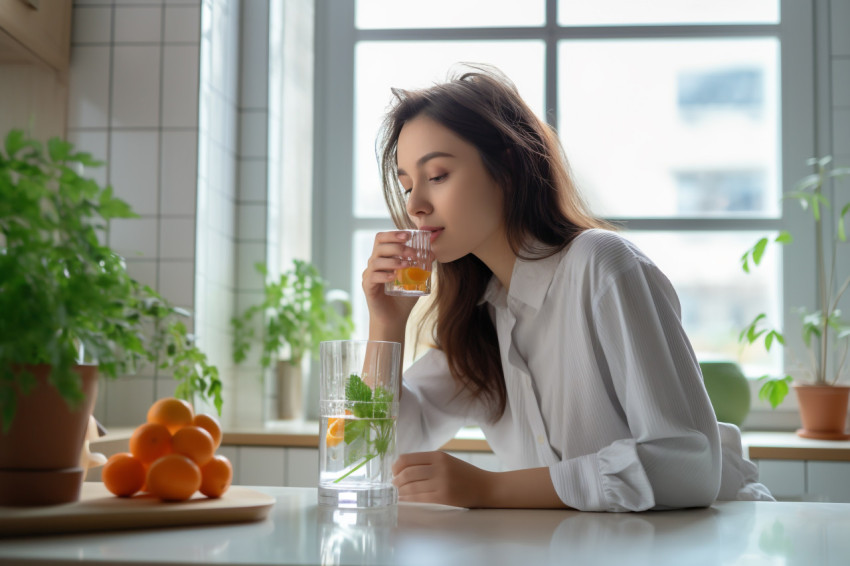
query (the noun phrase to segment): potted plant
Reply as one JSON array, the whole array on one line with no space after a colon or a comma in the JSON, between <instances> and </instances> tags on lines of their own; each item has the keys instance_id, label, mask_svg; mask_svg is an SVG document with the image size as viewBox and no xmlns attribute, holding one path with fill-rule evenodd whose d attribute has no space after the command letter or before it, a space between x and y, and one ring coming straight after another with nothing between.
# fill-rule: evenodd
<instances>
[{"instance_id":1,"label":"potted plant","mask_svg":"<svg viewBox=\"0 0 850 566\"><path fill-rule=\"evenodd\" d=\"M276 279L271 279L264 263L255 265L266 281L262 303L249 306L242 314L231 320L234 331L233 358L236 363L244 361L255 337L255 316L263 316L262 333L261 367L268 368L274 363L276 368L278 403L278 419L293 419L302 417L302 361L307 353L317 357L320 341L349 338L353 330L350 303L342 292L327 292L327 283L320 275L316 267L306 261L294 260L294 267L283 273ZM339 313L333 304L339 302L344 312Z\"/></svg>"},{"instance_id":2,"label":"potted plant","mask_svg":"<svg viewBox=\"0 0 850 566\"><path fill-rule=\"evenodd\" d=\"M112 190L80 175L81 168L102 165L86 153L74 152L73 145L55 137L45 144L26 138L21 130L12 130L0 151L0 505L58 503L77 500L83 474L78 465L86 429L96 395L98 374L112 379L133 371L142 363L151 362L174 371L178 395L188 399L199 392L221 407L221 386L216 369L209 364L180 319L190 314L169 304L164 298L129 276L124 260L106 245L111 219L136 217L126 202L114 197Z\"/></svg>"},{"instance_id":3,"label":"potted plant","mask_svg":"<svg viewBox=\"0 0 850 566\"><path fill-rule=\"evenodd\" d=\"M795 382L793 386L797 394L803 426L797 433L804 437L826 439L843 439L850 438L844 431L850 387L838 383L844 372L850 345L850 324L841 318L838 303L850 285L850 273L836 273L836 257L846 257L847 251L838 251L847 246L847 230L844 219L850 212L850 201L835 207L823 190L829 180L837 181L850 176L850 168L831 167L831 157L809 159L808 164L815 167L815 172L802 179L785 197L798 200L803 209L811 212L814 221L816 270L813 279L818 291L818 306L814 310L799 308L802 321L802 337L809 354L809 364L800 371L809 383ZM775 343L785 345L785 336L781 331L767 326L765 313L761 313L740 333L740 341L750 344L761 340L768 352ZM775 408L783 401L793 380L791 374L779 378L761 377L764 382L758 395ZM761 239L741 257L743 270L749 274L751 262L758 266L770 241L766 237ZM792 234L782 230L773 242L785 245L793 243ZM831 254L827 257L826 237L832 239ZM825 221L832 214L833 234ZM833 368L829 362L835 356Z\"/></svg>"}]
</instances>

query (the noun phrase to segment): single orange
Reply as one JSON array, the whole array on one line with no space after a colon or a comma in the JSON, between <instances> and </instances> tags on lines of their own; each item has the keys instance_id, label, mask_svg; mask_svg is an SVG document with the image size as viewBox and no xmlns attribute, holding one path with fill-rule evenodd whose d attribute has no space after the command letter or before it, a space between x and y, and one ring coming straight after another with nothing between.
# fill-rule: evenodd
<instances>
[{"instance_id":1,"label":"single orange","mask_svg":"<svg viewBox=\"0 0 850 566\"><path fill-rule=\"evenodd\" d=\"M233 470L231 464L227 458L221 455L217 455L201 468L202 481L199 489L202 494L212 498L218 498L227 491L231 484L233 476Z\"/></svg>"},{"instance_id":2,"label":"single orange","mask_svg":"<svg viewBox=\"0 0 850 566\"><path fill-rule=\"evenodd\" d=\"M222 430L220 424L216 418L208 414L199 414L194 417L192 425L202 428L209 432L213 439L216 449L220 446L222 439Z\"/></svg>"},{"instance_id":3,"label":"single orange","mask_svg":"<svg viewBox=\"0 0 850 566\"><path fill-rule=\"evenodd\" d=\"M147 476L147 485L148 491L163 500L168 501L182 501L190 498L201 487L201 473L199 467L189 458L181 454L168 454L155 461L149 468Z\"/></svg>"},{"instance_id":4,"label":"single orange","mask_svg":"<svg viewBox=\"0 0 850 566\"><path fill-rule=\"evenodd\" d=\"M180 429L172 436L172 452L184 455L188 457L199 466L202 466L214 457L215 445L212 435L204 429L198 426L190 425Z\"/></svg>"},{"instance_id":5,"label":"single orange","mask_svg":"<svg viewBox=\"0 0 850 566\"><path fill-rule=\"evenodd\" d=\"M112 493L121 497L129 497L141 490L145 481L145 468L141 461L129 453L117 453L110 457L104 465L101 474L102 480L106 488Z\"/></svg>"},{"instance_id":6,"label":"single orange","mask_svg":"<svg viewBox=\"0 0 850 566\"><path fill-rule=\"evenodd\" d=\"M172 440L171 435L168 429L165 425L154 423L147 423L137 427L131 436L129 443L130 452L145 465L149 464L161 457L172 452Z\"/></svg>"},{"instance_id":7,"label":"single orange","mask_svg":"<svg viewBox=\"0 0 850 566\"><path fill-rule=\"evenodd\" d=\"M147 414L147 422L161 424L166 426L172 434L184 426L191 425L194 417L192 407L185 401L171 397L157 400L150 407Z\"/></svg>"}]
</instances>

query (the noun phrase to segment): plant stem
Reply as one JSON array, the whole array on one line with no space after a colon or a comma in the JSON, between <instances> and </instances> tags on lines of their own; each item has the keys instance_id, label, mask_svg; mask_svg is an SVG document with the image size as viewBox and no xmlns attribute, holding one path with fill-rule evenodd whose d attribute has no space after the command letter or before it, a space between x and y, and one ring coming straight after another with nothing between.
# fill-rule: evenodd
<instances>
[{"instance_id":1,"label":"plant stem","mask_svg":"<svg viewBox=\"0 0 850 566\"><path fill-rule=\"evenodd\" d=\"M345 478L349 476L378 455L377 453L373 453L367 457L355 467L350 470L342 476L333 481L334 483L338 483Z\"/></svg>"},{"instance_id":2,"label":"plant stem","mask_svg":"<svg viewBox=\"0 0 850 566\"><path fill-rule=\"evenodd\" d=\"M824 247L822 229L823 210L819 218L815 218L816 254L819 283L821 310L823 323L822 324L820 340L820 363L815 365L815 382L818 384L826 384L826 378L827 346L827 338L829 298L827 288L827 278L824 255ZM822 192L824 172L821 165L819 172L820 178L814 192L816 199L821 196Z\"/></svg>"}]
</instances>

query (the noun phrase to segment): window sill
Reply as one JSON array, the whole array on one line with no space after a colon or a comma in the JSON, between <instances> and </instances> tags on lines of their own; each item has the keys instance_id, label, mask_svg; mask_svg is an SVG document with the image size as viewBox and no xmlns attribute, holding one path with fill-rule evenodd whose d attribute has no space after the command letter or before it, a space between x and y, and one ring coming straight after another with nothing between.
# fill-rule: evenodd
<instances>
[{"instance_id":1,"label":"window sill","mask_svg":"<svg viewBox=\"0 0 850 566\"><path fill-rule=\"evenodd\" d=\"M750 459L843 461L850 461L850 441L823 441L800 438L794 432L767 432L750 431L742 433L744 451ZM238 428L224 432L222 442L223 446L273 446L293 448L317 448L318 442L318 421L278 421L259 428ZM491 452L480 428L469 427L460 430L456 437L441 448L448 451L477 452ZM132 428L120 429L110 429L108 435L91 443L91 450L111 453L127 450L127 442L132 432Z\"/></svg>"}]
</instances>

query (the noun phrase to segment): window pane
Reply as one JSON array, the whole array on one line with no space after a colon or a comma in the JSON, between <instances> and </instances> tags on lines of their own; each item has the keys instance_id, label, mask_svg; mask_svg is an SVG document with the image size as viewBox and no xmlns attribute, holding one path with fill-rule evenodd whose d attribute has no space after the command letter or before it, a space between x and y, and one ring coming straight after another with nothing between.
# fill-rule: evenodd
<instances>
[{"instance_id":1,"label":"window pane","mask_svg":"<svg viewBox=\"0 0 850 566\"><path fill-rule=\"evenodd\" d=\"M607 217L777 217L779 213L779 112L778 43L775 38L746 39L562 41L559 46L559 131L577 180L594 212Z\"/></svg>"},{"instance_id":2,"label":"window pane","mask_svg":"<svg viewBox=\"0 0 850 566\"><path fill-rule=\"evenodd\" d=\"M375 155L375 142L383 115L392 99L390 87L411 88L425 87L444 80L451 66L459 62L484 62L496 66L513 80L525 100L539 116L543 116L544 96L544 45L542 41L473 41L359 42L355 51L355 193L354 212L357 217L388 217L381 190L379 173Z\"/></svg>"},{"instance_id":3,"label":"window pane","mask_svg":"<svg viewBox=\"0 0 850 566\"><path fill-rule=\"evenodd\" d=\"M464 28L542 26L545 21L545 13L544 0L524 0L520 2L513 0L430 0L426 2L411 0L357 0L355 17L357 29L415 28Z\"/></svg>"},{"instance_id":4,"label":"window pane","mask_svg":"<svg viewBox=\"0 0 850 566\"><path fill-rule=\"evenodd\" d=\"M760 266L747 274L742 271L739 258L764 234L749 232L633 232L623 233L646 253L667 276L676 289L681 305L683 325L700 361L729 360L740 362L748 376L757 377L768 373L778 375L782 367L781 348L775 348L768 354L760 344L744 347L738 343L738 334L760 313L765 313L773 328L781 328L779 289L781 274L775 246L769 246Z\"/></svg>"},{"instance_id":5,"label":"window pane","mask_svg":"<svg viewBox=\"0 0 850 566\"><path fill-rule=\"evenodd\" d=\"M779 22L779 0L700 0L694 1L672 0L645 0L641 1L629 0L558 0L558 24L568 26L598 25L679 24L773 24Z\"/></svg>"}]
</instances>

